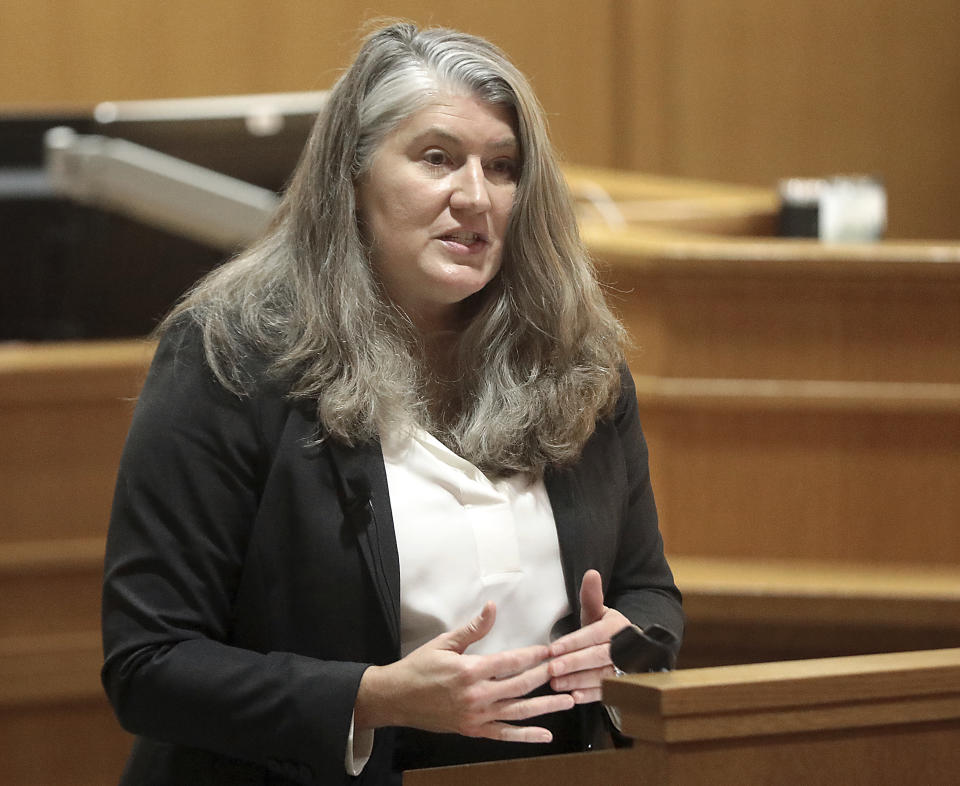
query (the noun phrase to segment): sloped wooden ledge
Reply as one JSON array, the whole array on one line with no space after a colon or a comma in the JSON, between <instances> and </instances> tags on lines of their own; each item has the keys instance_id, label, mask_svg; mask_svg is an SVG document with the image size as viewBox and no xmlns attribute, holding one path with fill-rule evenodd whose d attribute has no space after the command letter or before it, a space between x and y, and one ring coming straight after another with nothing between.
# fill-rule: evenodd
<instances>
[{"instance_id":1,"label":"sloped wooden ledge","mask_svg":"<svg viewBox=\"0 0 960 786\"><path fill-rule=\"evenodd\" d=\"M146 339L119 339L117 340L59 342L16 342L0 343L0 407L25 404L119 400L124 396L134 397L139 392L155 348L155 343Z\"/></svg>"},{"instance_id":2,"label":"sloped wooden ledge","mask_svg":"<svg viewBox=\"0 0 960 786\"><path fill-rule=\"evenodd\" d=\"M106 699L98 677L103 659L99 630L92 630L87 632L46 634L0 638L0 711L16 707L83 701L105 704Z\"/></svg>"},{"instance_id":3,"label":"sloped wooden ledge","mask_svg":"<svg viewBox=\"0 0 960 786\"><path fill-rule=\"evenodd\" d=\"M909 272L908 264L916 267L916 275L929 276L938 266L943 275L956 277L960 254L960 241L942 240L886 240L858 243L777 237L741 237L682 231L654 226L642 226L619 228L590 223L582 227L581 233L589 250L601 259L640 269L668 264L675 270L692 269L705 273L713 269L739 271L756 263L767 264L770 274L781 275L787 272L817 272L858 273L875 276L892 271Z\"/></svg>"},{"instance_id":4,"label":"sloped wooden ledge","mask_svg":"<svg viewBox=\"0 0 960 786\"><path fill-rule=\"evenodd\" d=\"M84 538L54 539L30 541L0 542L0 580L23 575L43 574L53 571L98 572L102 570L105 547L105 537L86 537Z\"/></svg>"},{"instance_id":5,"label":"sloped wooden ledge","mask_svg":"<svg viewBox=\"0 0 960 786\"><path fill-rule=\"evenodd\" d=\"M960 415L960 384L950 383L785 379L699 378L669 377L635 374L634 379L640 406L663 406L762 411L845 411L855 413L945 414Z\"/></svg>"},{"instance_id":6,"label":"sloped wooden ledge","mask_svg":"<svg viewBox=\"0 0 960 786\"><path fill-rule=\"evenodd\" d=\"M883 625L907 630L934 626L945 632L952 630L960 641L960 568L937 566L873 565L792 560L726 559L675 555L669 559L679 585L684 594L686 614L693 624L727 624L747 622L760 625L774 625L797 621L844 625Z\"/></svg>"}]
</instances>

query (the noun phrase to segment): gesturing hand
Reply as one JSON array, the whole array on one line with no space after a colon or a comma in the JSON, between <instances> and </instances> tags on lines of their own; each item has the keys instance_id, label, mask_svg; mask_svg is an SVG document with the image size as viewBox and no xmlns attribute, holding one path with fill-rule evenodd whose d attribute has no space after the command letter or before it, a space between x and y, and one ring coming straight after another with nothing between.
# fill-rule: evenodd
<instances>
[{"instance_id":1,"label":"gesturing hand","mask_svg":"<svg viewBox=\"0 0 960 786\"><path fill-rule=\"evenodd\" d=\"M491 602L466 626L437 636L400 660L386 666L371 666L363 673L353 715L356 730L391 725L517 742L551 742L552 734L544 728L516 726L506 723L571 708L575 702L570 695L562 694L523 698L527 693L549 681L547 646L534 646L487 655L465 655L466 647L487 635L495 621L495 605Z\"/></svg>"},{"instance_id":2,"label":"gesturing hand","mask_svg":"<svg viewBox=\"0 0 960 786\"><path fill-rule=\"evenodd\" d=\"M581 614L581 629L555 640L549 648L552 659L548 665L551 687L556 691L569 692L577 704L599 701L601 697L601 683L603 678L613 676L615 672L610 656L610 638L631 623L626 617L616 610L605 606L604 601L601 576L596 570L588 570L584 575L580 592Z\"/></svg>"}]
</instances>

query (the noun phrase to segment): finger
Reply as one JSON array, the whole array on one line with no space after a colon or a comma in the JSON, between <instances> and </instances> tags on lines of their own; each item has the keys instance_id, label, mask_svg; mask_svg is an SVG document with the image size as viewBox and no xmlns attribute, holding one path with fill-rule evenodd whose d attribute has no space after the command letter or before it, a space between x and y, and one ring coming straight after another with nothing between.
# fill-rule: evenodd
<instances>
[{"instance_id":1,"label":"finger","mask_svg":"<svg viewBox=\"0 0 960 786\"><path fill-rule=\"evenodd\" d=\"M548 667L551 677L556 677L566 674L598 668L610 665L611 661L609 644L604 643L584 648L554 659L548 663Z\"/></svg>"},{"instance_id":2,"label":"finger","mask_svg":"<svg viewBox=\"0 0 960 786\"><path fill-rule=\"evenodd\" d=\"M601 619L604 611L604 600L601 576L598 571L592 569L585 572L582 582L580 593L581 615L581 627L585 627Z\"/></svg>"},{"instance_id":3,"label":"finger","mask_svg":"<svg viewBox=\"0 0 960 786\"><path fill-rule=\"evenodd\" d=\"M489 722L468 736L483 737L495 740L525 743L548 743L552 741L552 734L549 730L539 727L524 727L498 722Z\"/></svg>"},{"instance_id":4,"label":"finger","mask_svg":"<svg viewBox=\"0 0 960 786\"><path fill-rule=\"evenodd\" d=\"M480 613L464 626L449 632L444 637L444 647L461 654L465 651L468 646L483 638L491 629L494 623L496 615L496 607L492 601L487 601Z\"/></svg>"},{"instance_id":5,"label":"finger","mask_svg":"<svg viewBox=\"0 0 960 786\"><path fill-rule=\"evenodd\" d=\"M571 709L575 703L573 697L566 693L561 693L534 697L527 699L513 699L497 703L494 707L494 716L497 720L512 721L517 721L535 717L550 713L562 712Z\"/></svg>"},{"instance_id":6,"label":"finger","mask_svg":"<svg viewBox=\"0 0 960 786\"><path fill-rule=\"evenodd\" d=\"M513 699L524 696L548 682L551 677L548 663L542 663L507 679L489 681L490 695L491 699L498 701L508 699Z\"/></svg>"},{"instance_id":7,"label":"finger","mask_svg":"<svg viewBox=\"0 0 960 786\"><path fill-rule=\"evenodd\" d=\"M505 680L522 674L533 668L542 664L549 656L550 649L545 645L532 645L532 646L488 655L474 656L471 667L475 680Z\"/></svg>"},{"instance_id":8,"label":"finger","mask_svg":"<svg viewBox=\"0 0 960 786\"><path fill-rule=\"evenodd\" d=\"M609 641L611 634L606 627L598 623L594 623L564 636L552 642L549 646L551 656L555 657L578 650L598 645Z\"/></svg>"},{"instance_id":9,"label":"finger","mask_svg":"<svg viewBox=\"0 0 960 786\"><path fill-rule=\"evenodd\" d=\"M616 673L612 666L604 666L593 669L574 672L550 679L550 687L555 691L568 693L580 690L599 688L604 679L614 677Z\"/></svg>"},{"instance_id":10,"label":"finger","mask_svg":"<svg viewBox=\"0 0 960 786\"><path fill-rule=\"evenodd\" d=\"M572 696L576 704L592 703L602 700L602 688L596 688L594 689L572 691Z\"/></svg>"}]
</instances>

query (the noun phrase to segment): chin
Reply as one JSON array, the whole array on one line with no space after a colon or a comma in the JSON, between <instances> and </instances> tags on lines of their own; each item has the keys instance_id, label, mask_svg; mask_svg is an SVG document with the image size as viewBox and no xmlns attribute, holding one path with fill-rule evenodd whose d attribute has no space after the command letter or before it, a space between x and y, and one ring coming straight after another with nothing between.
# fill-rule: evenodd
<instances>
[{"instance_id":1,"label":"chin","mask_svg":"<svg viewBox=\"0 0 960 786\"><path fill-rule=\"evenodd\" d=\"M487 276L481 277L474 275L463 277L451 277L435 283L434 291L438 294L437 302L443 302L449 305L459 303L476 296L486 288L492 279Z\"/></svg>"}]
</instances>

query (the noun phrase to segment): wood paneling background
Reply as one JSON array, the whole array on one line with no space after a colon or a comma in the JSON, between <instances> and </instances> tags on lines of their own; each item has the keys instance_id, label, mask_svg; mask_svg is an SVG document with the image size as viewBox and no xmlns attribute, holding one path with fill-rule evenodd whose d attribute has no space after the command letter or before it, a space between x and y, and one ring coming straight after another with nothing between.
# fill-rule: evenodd
<instances>
[{"instance_id":1,"label":"wood paneling background","mask_svg":"<svg viewBox=\"0 0 960 786\"><path fill-rule=\"evenodd\" d=\"M352 0L206 0L201 4L186 0L76 0L68 1L4 0L0 8L0 73L13 76L0 83L0 105L85 104L111 100L324 89L331 85L360 43L362 26L370 20L388 16L411 19L421 24L448 25L484 36L501 46L530 78L551 117L559 149L579 162L604 164L614 156L614 128L610 122L615 88L612 77L614 24L612 0L598 0L588 8L540 0L518 3L508 0L489 0L483 4L462 2L438 3L433 0L357 3Z\"/></svg>"},{"instance_id":2,"label":"wood paneling background","mask_svg":"<svg viewBox=\"0 0 960 786\"><path fill-rule=\"evenodd\" d=\"M501 0L484 2L409 0L356 3L351 0L208 0L202 4L186 0L2 0L0 16L0 107L91 103L110 100L328 88L355 49L363 21L386 15L457 27L486 36L504 48L532 80L550 116L557 144L568 161L769 186L785 176L860 172L883 176L890 198L890 236L960 238L956 191L960 170L955 149L960 130L960 9L955 0L849 0L803 0L790 4L751 0L596 0L591 4Z\"/></svg>"},{"instance_id":3,"label":"wood paneling background","mask_svg":"<svg viewBox=\"0 0 960 786\"><path fill-rule=\"evenodd\" d=\"M631 0L618 5L618 50L622 52L620 95L631 96L617 111L618 138L630 139L622 165L641 170L748 183L772 183L785 176L816 176L856 172L882 176L888 189L891 237L960 237L957 184L960 171L955 144L960 134L960 7L955 0L848 0L800 0L791 4L754 0Z\"/></svg>"}]
</instances>

